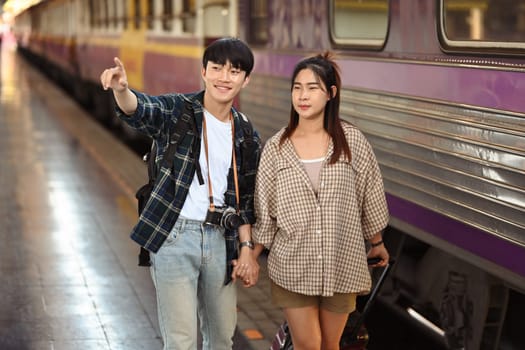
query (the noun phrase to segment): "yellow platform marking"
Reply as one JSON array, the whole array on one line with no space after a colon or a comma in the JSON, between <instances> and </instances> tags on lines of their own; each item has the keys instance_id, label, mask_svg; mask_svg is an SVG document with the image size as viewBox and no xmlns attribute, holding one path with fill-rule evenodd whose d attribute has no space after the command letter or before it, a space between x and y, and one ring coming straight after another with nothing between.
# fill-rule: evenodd
<instances>
[{"instance_id":1,"label":"yellow platform marking","mask_svg":"<svg viewBox=\"0 0 525 350\"><path fill-rule=\"evenodd\" d=\"M124 214L130 221L131 222L136 222L136 221L138 217L136 205L134 208L131 203L128 196L120 195L118 195L115 199L117 205L120 210L120 212Z\"/></svg>"},{"instance_id":2,"label":"yellow platform marking","mask_svg":"<svg viewBox=\"0 0 525 350\"><path fill-rule=\"evenodd\" d=\"M254 329L247 329L243 331L243 333L246 337L247 339L252 340L259 340L264 338L262 334L258 330Z\"/></svg>"}]
</instances>

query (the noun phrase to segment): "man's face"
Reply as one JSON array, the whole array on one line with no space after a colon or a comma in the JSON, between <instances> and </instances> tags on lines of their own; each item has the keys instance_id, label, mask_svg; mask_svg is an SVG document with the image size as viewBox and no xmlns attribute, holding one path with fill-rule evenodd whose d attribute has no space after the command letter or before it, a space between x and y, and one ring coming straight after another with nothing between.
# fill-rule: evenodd
<instances>
[{"instance_id":1,"label":"man's face","mask_svg":"<svg viewBox=\"0 0 525 350\"><path fill-rule=\"evenodd\" d=\"M234 99L243 87L247 85L250 77L246 77L246 72L238 68L233 67L228 60L224 66L214 62L208 61L206 67L202 69L202 76L205 86L207 96L218 103L229 103Z\"/></svg>"}]
</instances>

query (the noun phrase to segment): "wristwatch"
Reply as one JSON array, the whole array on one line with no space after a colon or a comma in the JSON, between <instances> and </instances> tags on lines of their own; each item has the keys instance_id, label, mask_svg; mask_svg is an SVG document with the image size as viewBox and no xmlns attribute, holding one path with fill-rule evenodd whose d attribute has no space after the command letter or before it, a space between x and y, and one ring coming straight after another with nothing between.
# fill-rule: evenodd
<instances>
[{"instance_id":1,"label":"wristwatch","mask_svg":"<svg viewBox=\"0 0 525 350\"><path fill-rule=\"evenodd\" d=\"M250 249L254 249L254 245L253 241L249 240L250 241L246 241L240 242L239 247L239 249L245 246L249 247Z\"/></svg>"}]
</instances>

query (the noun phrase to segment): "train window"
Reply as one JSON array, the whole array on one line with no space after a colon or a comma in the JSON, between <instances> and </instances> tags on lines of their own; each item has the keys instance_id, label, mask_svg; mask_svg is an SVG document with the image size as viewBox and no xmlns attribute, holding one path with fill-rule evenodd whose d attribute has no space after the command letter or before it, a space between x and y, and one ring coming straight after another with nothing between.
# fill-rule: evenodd
<instances>
[{"instance_id":1,"label":"train window","mask_svg":"<svg viewBox=\"0 0 525 350\"><path fill-rule=\"evenodd\" d=\"M440 22L441 26L441 36L446 45L450 47L475 47L498 48L525 48L525 0L441 0Z\"/></svg>"},{"instance_id":2,"label":"train window","mask_svg":"<svg viewBox=\"0 0 525 350\"><path fill-rule=\"evenodd\" d=\"M231 13L227 2L208 2L202 9L203 34L206 39L214 38L223 36L227 36L230 32L230 17Z\"/></svg>"},{"instance_id":3,"label":"train window","mask_svg":"<svg viewBox=\"0 0 525 350\"><path fill-rule=\"evenodd\" d=\"M109 28L109 7L108 0L103 0L102 3L101 9L102 15L102 25L107 28L108 26Z\"/></svg>"},{"instance_id":4,"label":"train window","mask_svg":"<svg viewBox=\"0 0 525 350\"><path fill-rule=\"evenodd\" d=\"M165 0L163 1L162 20L162 29L165 31L171 31L173 27L173 5L172 0Z\"/></svg>"},{"instance_id":5,"label":"train window","mask_svg":"<svg viewBox=\"0 0 525 350\"><path fill-rule=\"evenodd\" d=\"M80 2L77 12L81 14L88 14L86 15L79 16L78 28L78 32L81 33L89 31L89 25L91 20L90 18L91 14L90 7L90 1Z\"/></svg>"},{"instance_id":6,"label":"train window","mask_svg":"<svg viewBox=\"0 0 525 350\"><path fill-rule=\"evenodd\" d=\"M337 44L353 46L376 47L382 47L386 40L388 28L389 0L330 0L329 21L330 19L330 29L332 40Z\"/></svg>"},{"instance_id":7,"label":"train window","mask_svg":"<svg viewBox=\"0 0 525 350\"><path fill-rule=\"evenodd\" d=\"M94 28L98 28L102 27L102 4L100 0L97 0L93 1L93 24Z\"/></svg>"},{"instance_id":8,"label":"train window","mask_svg":"<svg viewBox=\"0 0 525 350\"><path fill-rule=\"evenodd\" d=\"M249 43L259 45L266 44L268 41L268 27L267 23L268 15L268 7L267 0L250 0L250 6L249 39Z\"/></svg>"},{"instance_id":9,"label":"train window","mask_svg":"<svg viewBox=\"0 0 525 350\"><path fill-rule=\"evenodd\" d=\"M88 2L89 18L89 25L92 29L94 26L94 2L95 1L91 0Z\"/></svg>"},{"instance_id":10,"label":"train window","mask_svg":"<svg viewBox=\"0 0 525 350\"><path fill-rule=\"evenodd\" d=\"M134 21L134 27L135 29L139 29L141 25L141 0L134 0L134 17L133 15Z\"/></svg>"},{"instance_id":11,"label":"train window","mask_svg":"<svg viewBox=\"0 0 525 350\"><path fill-rule=\"evenodd\" d=\"M116 6L116 0L110 0L108 6L108 17L109 25L112 27L116 27L117 25L117 20L116 15L117 11Z\"/></svg>"},{"instance_id":12,"label":"train window","mask_svg":"<svg viewBox=\"0 0 525 350\"><path fill-rule=\"evenodd\" d=\"M146 4L146 20L147 28L149 29L153 29L154 25L154 13L155 9L154 8L154 1L152 0L148 0Z\"/></svg>"},{"instance_id":13,"label":"train window","mask_svg":"<svg viewBox=\"0 0 525 350\"><path fill-rule=\"evenodd\" d=\"M90 20L91 20L90 24L92 28L96 28L98 25L98 2L93 0L92 0L88 3L90 3Z\"/></svg>"},{"instance_id":14,"label":"train window","mask_svg":"<svg viewBox=\"0 0 525 350\"><path fill-rule=\"evenodd\" d=\"M183 11L182 15L183 27L183 32L192 33L196 32L195 31L196 11L195 0L183 0Z\"/></svg>"},{"instance_id":15,"label":"train window","mask_svg":"<svg viewBox=\"0 0 525 350\"><path fill-rule=\"evenodd\" d=\"M120 7L120 11L121 17L120 15L120 20L122 23L123 28L126 29L128 28L128 4L127 0L121 0L120 2L119 0Z\"/></svg>"}]
</instances>

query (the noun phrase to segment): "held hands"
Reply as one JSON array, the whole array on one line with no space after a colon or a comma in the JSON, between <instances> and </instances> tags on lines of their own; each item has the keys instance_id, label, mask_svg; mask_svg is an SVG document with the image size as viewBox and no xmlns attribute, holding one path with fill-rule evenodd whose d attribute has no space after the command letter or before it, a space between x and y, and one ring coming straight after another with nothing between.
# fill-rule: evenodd
<instances>
[{"instance_id":1,"label":"held hands","mask_svg":"<svg viewBox=\"0 0 525 350\"><path fill-rule=\"evenodd\" d=\"M101 75L100 78L103 89L106 90L110 88L117 92L125 92L128 88L128 82L126 72L123 64L118 57L114 57L115 67L109 68L104 70Z\"/></svg>"},{"instance_id":2,"label":"held hands","mask_svg":"<svg viewBox=\"0 0 525 350\"><path fill-rule=\"evenodd\" d=\"M238 259L233 261L234 268L232 274L232 278L234 282L239 278L242 282L244 287L248 288L253 286L257 283L259 275L259 265L256 257L252 249L243 246L240 250Z\"/></svg>"}]
</instances>

